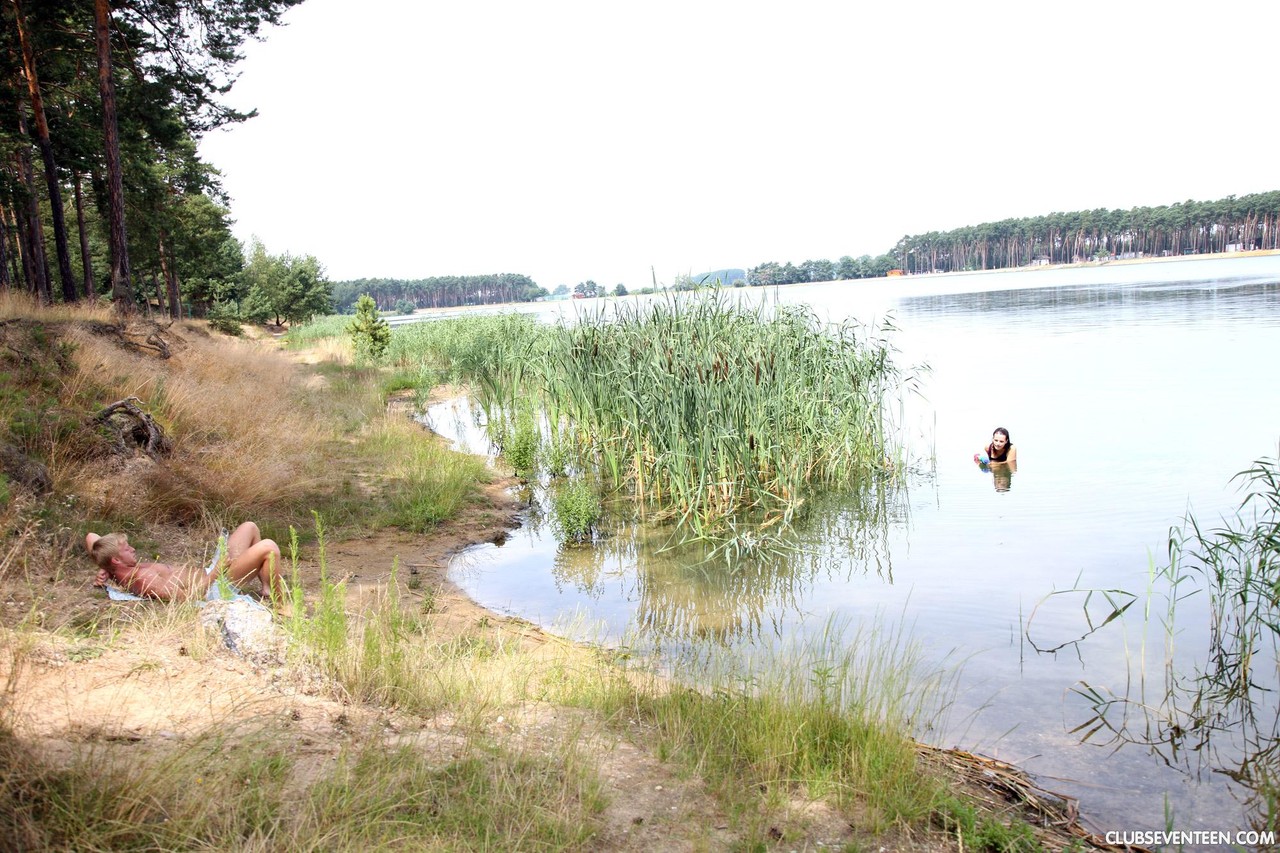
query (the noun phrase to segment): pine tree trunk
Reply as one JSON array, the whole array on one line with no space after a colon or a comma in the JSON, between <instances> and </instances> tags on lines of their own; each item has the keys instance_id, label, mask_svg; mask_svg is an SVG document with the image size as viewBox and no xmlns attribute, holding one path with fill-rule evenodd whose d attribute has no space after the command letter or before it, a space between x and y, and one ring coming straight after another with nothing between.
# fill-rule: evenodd
<instances>
[{"instance_id":1,"label":"pine tree trunk","mask_svg":"<svg viewBox=\"0 0 1280 853\"><path fill-rule=\"evenodd\" d=\"M157 307L157 314L162 316L166 313L164 288L163 288L159 279L153 271L150 275L151 285L156 297ZM147 304L147 315L151 315L149 298Z\"/></svg>"},{"instance_id":2,"label":"pine tree trunk","mask_svg":"<svg viewBox=\"0 0 1280 853\"><path fill-rule=\"evenodd\" d=\"M4 207L0 204L0 290L6 292L10 289L12 282L9 269L9 243L7 219L7 213Z\"/></svg>"},{"instance_id":3,"label":"pine tree trunk","mask_svg":"<svg viewBox=\"0 0 1280 853\"><path fill-rule=\"evenodd\" d=\"M12 0L21 47L24 67L36 129L36 136L43 162L53 225L58 268L64 302L70 303L77 300L77 292L73 279L66 233L63 203L54 155L35 66L34 52L25 23L19 0Z\"/></svg>"},{"instance_id":4,"label":"pine tree trunk","mask_svg":"<svg viewBox=\"0 0 1280 853\"><path fill-rule=\"evenodd\" d=\"M169 257L165 240L165 234L162 228L159 235L158 249L161 268L166 285L169 312L169 316L174 320L181 319L181 307L179 291L179 284L174 266L173 259Z\"/></svg>"},{"instance_id":5,"label":"pine tree trunk","mask_svg":"<svg viewBox=\"0 0 1280 853\"><path fill-rule=\"evenodd\" d=\"M79 171L75 171L73 184L83 275L83 295L85 299L92 299L95 291L91 254L85 220L83 199L81 183L82 179Z\"/></svg>"},{"instance_id":6,"label":"pine tree trunk","mask_svg":"<svg viewBox=\"0 0 1280 853\"><path fill-rule=\"evenodd\" d=\"M14 223L16 232L18 257L21 268L21 279L26 291L34 295L36 291L34 264L32 265L30 245L27 238L27 231L25 219L25 212L19 210L15 205L14 214Z\"/></svg>"},{"instance_id":7,"label":"pine tree trunk","mask_svg":"<svg viewBox=\"0 0 1280 853\"><path fill-rule=\"evenodd\" d=\"M5 241L6 249L9 253L9 277L10 287L18 286L21 280L22 272L20 268L21 250L20 242L21 238L17 226L16 210L12 212L9 205L0 205L0 218L3 222L8 232Z\"/></svg>"},{"instance_id":8,"label":"pine tree trunk","mask_svg":"<svg viewBox=\"0 0 1280 853\"><path fill-rule=\"evenodd\" d=\"M110 34L110 13L108 0L95 0L95 28L98 59L99 85L103 111L104 149L107 172L112 293L113 302L117 311L127 314L135 310L127 249L122 170L111 61Z\"/></svg>"},{"instance_id":9,"label":"pine tree trunk","mask_svg":"<svg viewBox=\"0 0 1280 853\"><path fill-rule=\"evenodd\" d=\"M43 305L51 302L44 248L43 231L39 208L39 201L34 189L34 177L28 148L22 144L15 153L19 177L26 193L24 241L24 258L30 261L26 268L28 289ZM27 137L26 122L19 109L19 129L22 136Z\"/></svg>"}]
</instances>

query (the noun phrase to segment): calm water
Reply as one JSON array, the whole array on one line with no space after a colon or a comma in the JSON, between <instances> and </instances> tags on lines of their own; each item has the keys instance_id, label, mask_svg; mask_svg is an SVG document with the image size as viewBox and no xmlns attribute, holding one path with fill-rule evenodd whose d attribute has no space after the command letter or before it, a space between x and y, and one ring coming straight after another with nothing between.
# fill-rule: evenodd
<instances>
[{"instance_id":1,"label":"calm water","mask_svg":"<svg viewBox=\"0 0 1280 853\"><path fill-rule=\"evenodd\" d=\"M1209 524L1233 511L1240 498L1228 481L1258 457L1277 455L1280 428L1280 256L779 288L776 299L809 304L826 316L878 323L891 316L900 364L931 366L898 413L916 471L900 490L825 502L799 536L797 559L733 577L715 576L655 552L643 533L627 527L596 548L562 548L536 515L503 545L473 548L454 563L453 578L481 604L568 632L666 650L708 644L742 653L821 630L831 616L857 623L883 615L907 621L931 658L946 667L962 662L959 695L935 743L975 750L1021 765L1051 789L1079 797L1086 822L1098 832L1164 828L1167 797L1177 830L1246 828L1250 819L1249 786L1230 781L1250 756L1277 740L1277 693L1258 692L1254 720L1204 736L1195 731L1173 739L1143 707L1166 704L1165 664L1182 674L1203 668L1208 646L1205 595L1178 603L1172 653L1158 618L1167 604L1162 585L1151 587L1149 566L1165 564L1168 532L1189 510ZM997 425L1008 427L1019 452L1019 469L1010 479L997 479L970 461ZM1140 598L1124 617L1100 626L1110 609L1096 593L1086 606L1086 589L1127 590ZM1104 727L1082 742L1097 712L1081 693L1089 687L1125 700L1108 711ZM1273 653L1253 671L1261 692L1278 686ZM435 427L447 432L468 418L433 411ZM542 306L545 315L582 306Z\"/></svg>"}]
</instances>

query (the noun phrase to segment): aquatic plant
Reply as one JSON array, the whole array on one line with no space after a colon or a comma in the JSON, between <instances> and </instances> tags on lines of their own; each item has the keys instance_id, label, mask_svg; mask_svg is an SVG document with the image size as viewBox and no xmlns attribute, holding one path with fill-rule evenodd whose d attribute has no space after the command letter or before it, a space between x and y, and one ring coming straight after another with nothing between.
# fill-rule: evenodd
<instances>
[{"instance_id":1,"label":"aquatic plant","mask_svg":"<svg viewBox=\"0 0 1280 853\"><path fill-rule=\"evenodd\" d=\"M501 400L512 400L528 369L536 367L538 344L550 330L528 314L505 313L414 323L395 328L387 354L388 361L396 368L432 371L437 382L466 381L472 383L485 403Z\"/></svg>"},{"instance_id":2,"label":"aquatic plant","mask_svg":"<svg viewBox=\"0 0 1280 853\"><path fill-rule=\"evenodd\" d=\"M590 538L592 530L601 517L603 511L599 499L588 483L581 479L574 479L563 484L556 490L553 500L553 510L556 525L564 539L574 541L582 541Z\"/></svg>"},{"instance_id":3,"label":"aquatic plant","mask_svg":"<svg viewBox=\"0 0 1280 853\"><path fill-rule=\"evenodd\" d=\"M597 469L608 488L628 493L656 520L672 520L694 538L720 539L735 525L746 537L734 533L737 548L758 539L761 530L786 528L814 488L849 486L865 477L898 468L882 403L900 379L888 343L852 321L828 326L805 306L746 305L721 293L675 294L647 305L625 303L554 326L537 326L530 317L503 315L428 323L395 332L390 359L404 367L428 364L445 376L472 380L487 407L500 409L539 396L551 424L562 425L583 466Z\"/></svg>"},{"instance_id":4,"label":"aquatic plant","mask_svg":"<svg viewBox=\"0 0 1280 853\"><path fill-rule=\"evenodd\" d=\"M873 472L891 469L882 402L897 376L885 341L862 337L862 329L851 322L829 327L803 306L746 306L719 294L674 295L649 305L621 304L611 316L600 313L561 327L549 340L544 395L570 421L614 488L626 488L661 517L673 518L702 538L714 534L734 519L752 518L757 529L790 523L812 486L847 485Z\"/></svg>"},{"instance_id":5,"label":"aquatic plant","mask_svg":"<svg viewBox=\"0 0 1280 853\"><path fill-rule=\"evenodd\" d=\"M1280 681L1280 454L1275 458L1261 458L1232 478L1245 494L1235 513L1216 527L1206 528L1191 512L1169 532L1167 565L1152 568L1146 616L1152 618L1151 602L1163 594L1164 608L1155 611L1163 632L1164 682L1152 696L1140 671L1120 696L1102 685L1081 682L1074 690L1090 704L1091 716L1074 729L1085 740L1140 744L1159 753L1166 761L1204 764L1234 779L1249 791L1253 828L1270 831L1280 829L1280 717L1273 693ZM1181 603L1198 594L1206 594L1208 652L1190 666L1174 656L1174 634L1186 630L1186 619L1177 617ZM1141 669L1147 654L1144 646L1134 664Z\"/></svg>"}]
</instances>

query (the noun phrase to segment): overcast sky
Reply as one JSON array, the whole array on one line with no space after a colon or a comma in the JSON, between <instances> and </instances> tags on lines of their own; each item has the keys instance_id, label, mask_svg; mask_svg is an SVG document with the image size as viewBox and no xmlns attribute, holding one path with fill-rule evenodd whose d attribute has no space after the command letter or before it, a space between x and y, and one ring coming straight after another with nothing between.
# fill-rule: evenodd
<instances>
[{"instance_id":1,"label":"overcast sky","mask_svg":"<svg viewBox=\"0 0 1280 853\"><path fill-rule=\"evenodd\" d=\"M708 269L883 253L905 234L1058 211L1164 204L1280 189L1275 136L1280 3L1270 0L1187 6L1155 0L962 2L700 2L429 2L425 0L306 0L248 51L229 103L259 110L258 118L206 137L201 154L223 172L238 238L259 237L272 253L314 254L334 279L520 272L548 288L581 281L638 286Z\"/></svg>"}]
</instances>

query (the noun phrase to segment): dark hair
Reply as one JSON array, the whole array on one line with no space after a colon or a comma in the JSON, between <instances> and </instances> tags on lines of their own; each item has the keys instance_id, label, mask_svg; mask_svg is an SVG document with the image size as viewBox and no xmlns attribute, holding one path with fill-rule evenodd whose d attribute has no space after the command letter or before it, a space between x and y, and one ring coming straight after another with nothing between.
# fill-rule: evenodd
<instances>
[{"instance_id":1,"label":"dark hair","mask_svg":"<svg viewBox=\"0 0 1280 853\"><path fill-rule=\"evenodd\" d=\"M1012 444L1010 435L1008 430L1002 427L997 427L993 432L993 436L998 433L1003 434L1006 439L1007 444L1011 445Z\"/></svg>"}]
</instances>

